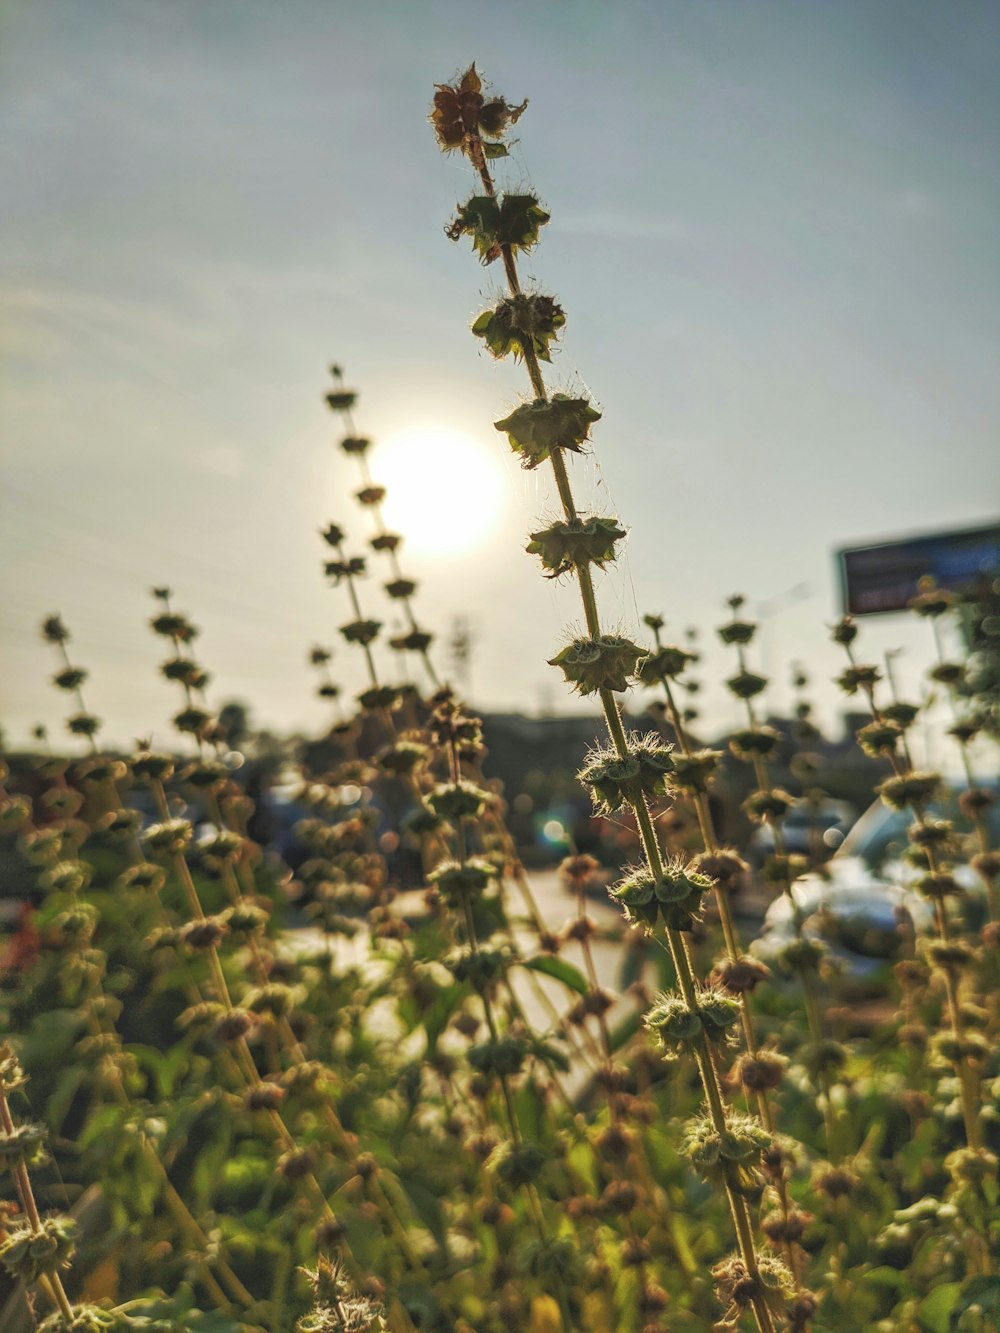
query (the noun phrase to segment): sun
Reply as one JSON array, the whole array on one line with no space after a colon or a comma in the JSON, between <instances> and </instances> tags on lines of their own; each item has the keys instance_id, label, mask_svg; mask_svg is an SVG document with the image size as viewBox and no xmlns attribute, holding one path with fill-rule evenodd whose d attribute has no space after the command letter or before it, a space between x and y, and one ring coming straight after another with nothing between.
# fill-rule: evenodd
<instances>
[{"instance_id":1,"label":"sun","mask_svg":"<svg viewBox=\"0 0 1000 1333\"><path fill-rule=\"evenodd\" d=\"M473 550L487 539L494 528L502 508L508 482L494 454L479 442L454 431L432 427L407 429L384 439L371 456L374 479L388 489L382 511L388 528L403 536L408 549L429 554L450 554Z\"/></svg>"}]
</instances>

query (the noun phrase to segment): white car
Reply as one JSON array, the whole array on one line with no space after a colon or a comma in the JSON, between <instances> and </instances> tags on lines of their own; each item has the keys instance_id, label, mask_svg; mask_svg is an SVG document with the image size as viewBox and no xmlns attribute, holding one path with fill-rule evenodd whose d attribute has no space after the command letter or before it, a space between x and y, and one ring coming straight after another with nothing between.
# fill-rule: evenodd
<instances>
[{"instance_id":1,"label":"white car","mask_svg":"<svg viewBox=\"0 0 1000 1333\"><path fill-rule=\"evenodd\" d=\"M820 874L809 874L796 881L792 892L804 919L804 935L823 944L835 974L830 981L844 997L881 994L889 983L892 965L910 952L912 935L930 932L933 922L930 903L912 887L920 872L902 858L912 817L908 812L894 812L877 799L859 819ZM751 946L752 953L781 974L781 952L796 936L791 903L783 893L768 906L761 933ZM967 908L975 925L986 899L980 879L967 865L959 865L953 873L968 893ZM952 789L949 800L930 811L934 816L954 818L961 838L964 821L953 804L959 788ZM994 845L1000 845L1000 805L991 808L989 823Z\"/></svg>"}]
</instances>

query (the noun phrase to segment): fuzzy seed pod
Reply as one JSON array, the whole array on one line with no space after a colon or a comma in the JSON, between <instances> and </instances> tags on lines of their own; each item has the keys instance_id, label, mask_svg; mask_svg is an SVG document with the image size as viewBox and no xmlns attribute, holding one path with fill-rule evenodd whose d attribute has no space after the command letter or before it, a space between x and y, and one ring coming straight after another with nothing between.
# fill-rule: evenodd
<instances>
[{"instance_id":1,"label":"fuzzy seed pod","mask_svg":"<svg viewBox=\"0 0 1000 1333\"><path fill-rule=\"evenodd\" d=\"M441 818L453 821L480 815L490 799L489 793L471 782L464 780L452 783L440 784L427 798L435 814Z\"/></svg>"},{"instance_id":2,"label":"fuzzy seed pod","mask_svg":"<svg viewBox=\"0 0 1000 1333\"><path fill-rule=\"evenodd\" d=\"M739 1056L733 1067L732 1075L747 1092L765 1092L775 1090L780 1086L787 1064L787 1058L775 1051L762 1049L755 1056L745 1052Z\"/></svg>"},{"instance_id":3,"label":"fuzzy seed pod","mask_svg":"<svg viewBox=\"0 0 1000 1333\"><path fill-rule=\"evenodd\" d=\"M716 851L698 853L692 860L692 868L714 880L716 888L729 892L735 892L742 886L749 871L749 865L735 850L723 848Z\"/></svg>"},{"instance_id":4,"label":"fuzzy seed pod","mask_svg":"<svg viewBox=\"0 0 1000 1333\"><path fill-rule=\"evenodd\" d=\"M936 618L945 614L959 602L956 594L948 590L937 588L930 581L908 604L909 608L916 611L918 615L927 618ZM921 584L926 582L922 579Z\"/></svg>"},{"instance_id":5,"label":"fuzzy seed pod","mask_svg":"<svg viewBox=\"0 0 1000 1333\"><path fill-rule=\"evenodd\" d=\"M428 649L433 641L433 635L425 630L417 629L412 629L406 633L393 637L390 641L390 645L395 651L423 653Z\"/></svg>"},{"instance_id":6,"label":"fuzzy seed pod","mask_svg":"<svg viewBox=\"0 0 1000 1333\"><path fill-rule=\"evenodd\" d=\"M875 789L885 804L893 809L902 811L909 807L920 807L932 800L939 792L941 781L940 773L914 770L904 775L889 777Z\"/></svg>"},{"instance_id":7,"label":"fuzzy seed pod","mask_svg":"<svg viewBox=\"0 0 1000 1333\"><path fill-rule=\"evenodd\" d=\"M961 792L958 799L960 808L968 818L973 819L992 807L996 802L996 795L987 789L971 787Z\"/></svg>"},{"instance_id":8,"label":"fuzzy seed pod","mask_svg":"<svg viewBox=\"0 0 1000 1333\"><path fill-rule=\"evenodd\" d=\"M917 1051L923 1050L926 1046L928 1038L927 1028L922 1024L913 1023L901 1025L897 1033L897 1038L901 1045Z\"/></svg>"},{"instance_id":9,"label":"fuzzy seed pod","mask_svg":"<svg viewBox=\"0 0 1000 1333\"><path fill-rule=\"evenodd\" d=\"M496 306L483 312L472 324L472 334L483 339L488 351L498 360L512 355L516 359L522 359L527 347L540 361L551 361L549 347L566 323L565 312L553 297L537 293L519 293L501 299ZM579 429L581 403L587 430L595 416L588 415L594 411L586 400L572 400L563 395L554 395L547 405L554 410L547 414L550 419L550 433L562 433L557 427L565 422L567 439L573 440L572 427ZM513 432L517 438L521 428L517 413L533 412L544 416L544 403L536 402L524 405L503 422L497 424L497 428L512 433L510 422L515 421ZM573 447L559 439L559 447Z\"/></svg>"},{"instance_id":10,"label":"fuzzy seed pod","mask_svg":"<svg viewBox=\"0 0 1000 1333\"><path fill-rule=\"evenodd\" d=\"M782 1316L795 1293L795 1285L791 1274L782 1262L771 1256L765 1255L758 1257L756 1274L751 1273L741 1258L734 1255L711 1269L718 1298L727 1308L727 1322L735 1324L740 1314L752 1308L754 1302L763 1301L772 1313Z\"/></svg>"},{"instance_id":11,"label":"fuzzy seed pod","mask_svg":"<svg viewBox=\"0 0 1000 1333\"><path fill-rule=\"evenodd\" d=\"M506 155L506 149L498 142L509 125L515 124L527 106L527 101L518 106L511 106L502 98L485 99L482 92L482 81L473 63L455 86L437 84L430 119L440 146L445 153L458 149L475 160L473 153L483 152L487 158Z\"/></svg>"},{"instance_id":12,"label":"fuzzy seed pod","mask_svg":"<svg viewBox=\"0 0 1000 1333\"><path fill-rule=\"evenodd\" d=\"M315 1166L315 1154L309 1149L294 1149L283 1153L278 1161L278 1172L289 1180L300 1179L311 1174Z\"/></svg>"},{"instance_id":13,"label":"fuzzy seed pod","mask_svg":"<svg viewBox=\"0 0 1000 1333\"><path fill-rule=\"evenodd\" d=\"M228 932L228 927L225 921L218 917L208 917L203 920L196 920L188 923L180 929L179 934L183 943L194 950L210 950L215 948Z\"/></svg>"},{"instance_id":14,"label":"fuzzy seed pod","mask_svg":"<svg viewBox=\"0 0 1000 1333\"><path fill-rule=\"evenodd\" d=\"M844 693L850 696L857 694L859 690L870 691L883 677L878 667L872 664L857 664L848 667L836 678L836 682Z\"/></svg>"},{"instance_id":15,"label":"fuzzy seed pod","mask_svg":"<svg viewBox=\"0 0 1000 1333\"><path fill-rule=\"evenodd\" d=\"M510 447L520 457L522 465L529 470L537 467L558 448L580 453L588 438L591 426L602 416L586 398L576 399L557 393L549 399L540 399L523 404L506 418L494 423L496 429L507 434Z\"/></svg>"},{"instance_id":16,"label":"fuzzy seed pod","mask_svg":"<svg viewBox=\"0 0 1000 1333\"><path fill-rule=\"evenodd\" d=\"M88 677L88 672L81 668L70 667L62 670L53 677L53 684L58 688L68 691L74 691L80 688Z\"/></svg>"},{"instance_id":17,"label":"fuzzy seed pod","mask_svg":"<svg viewBox=\"0 0 1000 1333\"><path fill-rule=\"evenodd\" d=\"M248 1088L244 1095L244 1103L249 1111L272 1111L278 1109L285 1096L285 1090L277 1084L266 1082L262 1082Z\"/></svg>"},{"instance_id":18,"label":"fuzzy seed pod","mask_svg":"<svg viewBox=\"0 0 1000 1333\"><path fill-rule=\"evenodd\" d=\"M905 990L911 990L926 986L929 976L926 965L918 960L904 959L894 965L893 972L900 986Z\"/></svg>"},{"instance_id":19,"label":"fuzzy seed pod","mask_svg":"<svg viewBox=\"0 0 1000 1333\"><path fill-rule=\"evenodd\" d=\"M717 961L709 979L728 992L737 995L748 993L771 975L767 966L746 954L734 959L725 956Z\"/></svg>"},{"instance_id":20,"label":"fuzzy seed pod","mask_svg":"<svg viewBox=\"0 0 1000 1333\"><path fill-rule=\"evenodd\" d=\"M717 633L721 641L727 645L746 645L752 641L757 627L754 623L738 619L734 619L717 629Z\"/></svg>"},{"instance_id":21,"label":"fuzzy seed pod","mask_svg":"<svg viewBox=\"0 0 1000 1333\"><path fill-rule=\"evenodd\" d=\"M895 754L903 729L896 723L889 721L868 723L858 731L856 737L857 743L866 754L873 758Z\"/></svg>"},{"instance_id":22,"label":"fuzzy seed pod","mask_svg":"<svg viewBox=\"0 0 1000 1333\"><path fill-rule=\"evenodd\" d=\"M850 616L844 616L832 630L831 635L834 642L846 647L853 643L858 633L857 625Z\"/></svg>"},{"instance_id":23,"label":"fuzzy seed pod","mask_svg":"<svg viewBox=\"0 0 1000 1333\"><path fill-rule=\"evenodd\" d=\"M58 861L63 843L62 830L51 828L31 830L20 837L18 841L18 849L23 857L31 864L37 866L51 865Z\"/></svg>"},{"instance_id":24,"label":"fuzzy seed pod","mask_svg":"<svg viewBox=\"0 0 1000 1333\"><path fill-rule=\"evenodd\" d=\"M354 1165L354 1171L363 1181L367 1182L377 1176L379 1168L375 1157L369 1153L362 1153L356 1159Z\"/></svg>"},{"instance_id":25,"label":"fuzzy seed pod","mask_svg":"<svg viewBox=\"0 0 1000 1333\"><path fill-rule=\"evenodd\" d=\"M918 879L915 886L921 893L930 898L942 898L961 894L962 888L958 881L951 874L944 872L929 872Z\"/></svg>"},{"instance_id":26,"label":"fuzzy seed pod","mask_svg":"<svg viewBox=\"0 0 1000 1333\"><path fill-rule=\"evenodd\" d=\"M315 1228L315 1236L317 1247L321 1249L331 1249L340 1245L345 1237L346 1233L346 1228L343 1222L339 1217L335 1216L323 1219Z\"/></svg>"},{"instance_id":27,"label":"fuzzy seed pod","mask_svg":"<svg viewBox=\"0 0 1000 1333\"><path fill-rule=\"evenodd\" d=\"M397 688L393 686L373 686L364 690L357 695L357 701L361 710L365 712L378 712L384 710L391 710L399 705L399 693Z\"/></svg>"},{"instance_id":28,"label":"fuzzy seed pod","mask_svg":"<svg viewBox=\"0 0 1000 1333\"><path fill-rule=\"evenodd\" d=\"M936 939L929 939L923 942L926 954L931 964L946 969L960 969L968 966L973 958L973 951L965 941L956 939L947 941Z\"/></svg>"},{"instance_id":29,"label":"fuzzy seed pod","mask_svg":"<svg viewBox=\"0 0 1000 1333\"><path fill-rule=\"evenodd\" d=\"M347 642L365 646L371 644L377 637L382 627L381 622L370 619L359 619L340 626L339 631Z\"/></svg>"},{"instance_id":30,"label":"fuzzy seed pod","mask_svg":"<svg viewBox=\"0 0 1000 1333\"><path fill-rule=\"evenodd\" d=\"M41 633L44 640L54 644L67 642L70 637L69 632L59 615L55 614L46 617L41 626Z\"/></svg>"},{"instance_id":31,"label":"fuzzy seed pod","mask_svg":"<svg viewBox=\"0 0 1000 1333\"><path fill-rule=\"evenodd\" d=\"M624 1268L637 1268L649 1262L651 1252L648 1242L640 1236L635 1235L626 1238L621 1247L621 1260ZM610 1190L615 1189L629 1191L637 1198L637 1193L632 1185L625 1182L617 1182L606 1189L602 1202L607 1207L612 1207L614 1211L629 1212L630 1208L617 1207L605 1203Z\"/></svg>"},{"instance_id":32,"label":"fuzzy seed pod","mask_svg":"<svg viewBox=\"0 0 1000 1333\"><path fill-rule=\"evenodd\" d=\"M1000 875L1000 852L983 852L975 855L971 860L970 864L984 880L989 881Z\"/></svg>"},{"instance_id":33,"label":"fuzzy seed pod","mask_svg":"<svg viewBox=\"0 0 1000 1333\"><path fill-rule=\"evenodd\" d=\"M784 855L773 855L766 858L761 868L761 876L766 882L781 885L790 885L809 870L809 861L807 857L797 854L788 854Z\"/></svg>"},{"instance_id":34,"label":"fuzzy seed pod","mask_svg":"<svg viewBox=\"0 0 1000 1333\"><path fill-rule=\"evenodd\" d=\"M965 1148L955 1150L945 1158L945 1168L956 1181L978 1186L986 1181L995 1179L998 1172L998 1158L991 1150L983 1148L978 1149Z\"/></svg>"},{"instance_id":35,"label":"fuzzy seed pod","mask_svg":"<svg viewBox=\"0 0 1000 1333\"><path fill-rule=\"evenodd\" d=\"M121 844L129 842L137 836L142 824L142 815L137 811L121 809L109 812L98 819L95 825L95 832L102 838L113 844Z\"/></svg>"},{"instance_id":36,"label":"fuzzy seed pod","mask_svg":"<svg viewBox=\"0 0 1000 1333\"><path fill-rule=\"evenodd\" d=\"M765 758L772 755L782 740L782 734L769 724L743 729L733 733L729 738L729 747L735 757L746 762L751 762L757 758Z\"/></svg>"},{"instance_id":37,"label":"fuzzy seed pod","mask_svg":"<svg viewBox=\"0 0 1000 1333\"><path fill-rule=\"evenodd\" d=\"M663 992L658 995L652 1009L645 1015L644 1024L668 1056L675 1056L681 1053L697 1054L705 1040L717 1045L728 1045L733 1039L733 1030L740 1017L740 1006L738 1001L721 990L705 990L698 991L695 1007L691 1008L680 992Z\"/></svg>"},{"instance_id":38,"label":"fuzzy seed pod","mask_svg":"<svg viewBox=\"0 0 1000 1333\"><path fill-rule=\"evenodd\" d=\"M779 955L780 962L785 969L795 972L817 972L826 955L826 948L820 941L804 937L787 942L782 948Z\"/></svg>"},{"instance_id":39,"label":"fuzzy seed pod","mask_svg":"<svg viewBox=\"0 0 1000 1333\"><path fill-rule=\"evenodd\" d=\"M246 1037L254 1025L254 1020L251 1014L242 1009L232 1009L222 1015L215 1024L214 1033L216 1039L225 1042L235 1042Z\"/></svg>"},{"instance_id":40,"label":"fuzzy seed pod","mask_svg":"<svg viewBox=\"0 0 1000 1333\"><path fill-rule=\"evenodd\" d=\"M177 639L183 641L187 641L194 637L193 628L184 615L172 612L162 612L150 620L150 625L154 633L162 637Z\"/></svg>"},{"instance_id":41,"label":"fuzzy seed pod","mask_svg":"<svg viewBox=\"0 0 1000 1333\"><path fill-rule=\"evenodd\" d=\"M90 738L96 735L102 724L99 718L91 714L81 712L67 719L66 725L71 734Z\"/></svg>"},{"instance_id":42,"label":"fuzzy seed pod","mask_svg":"<svg viewBox=\"0 0 1000 1333\"><path fill-rule=\"evenodd\" d=\"M953 835L954 827L951 821L926 817L921 821L915 822L908 830L908 836L911 842L922 847L943 847Z\"/></svg>"},{"instance_id":43,"label":"fuzzy seed pod","mask_svg":"<svg viewBox=\"0 0 1000 1333\"><path fill-rule=\"evenodd\" d=\"M0 1241L0 1262L15 1282L20 1281L27 1289L44 1274L58 1271L66 1266L73 1255L76 1230L74 1221L66 1215L41 1219L38 1232L29 1228L27 1222L13 1226Z\"/></svg>"},{"instance_id":44,"label":"fuzzy seed pod","mask_svg":"<svg viewBox=\"0 0 1000 1333\"><path fill-rule=\"evenodd\" d=\"M887 722L896 725L904 732L912 726L919 714L919 706L900 701L894 701L880 708L881 717Z\"/></svg>"},{"instance_id":45,"label":"fuzzy seed pod","mask_svg":"<svg viewBox=\"0 0 1000 1333\"><path fill-rule=\"evenodd\" d=\"M58 818L65 820L73 818L83 805L84 799L83 795L72 787L66 786L51 787L43 792L39 799L43 808Z\"/></svg>"},{"instance_id":46,"label":"fuzzy seed pod","mask_svg":"<svg viewBox=\"0 0 1000 1333\"><path fill-rule=\"evenodd\" d=\"M692 664L699 660L699 655L675 645L661 645L641 660L636 671L637 679L642 683L650 686L661 682L665 679L676 679Z\"/></svg>"},{"instance_id":47,"label":"fuzzy seed pod","mask_svg":"<svg viewBox=\"0 0 1000 1333\"><path fill-rule=\"evenodd\" d=\"M546 1155L541 1145L529 1140L524 1140L516 1144L510 1141L502 1144L493 1152L487 1166L512 1190L535 1182L541 1174L546 1160Z\"/></svg>"},{"instance_id":48,"label":"fuzzy seed pod","mask_svg":"<svg viewBox=\"0 0 1000 1333\"><path fill-rule=\"evenodd\" d=\"M601 569L616 558L615 547L626 535L625 529L620 527L617 518L593 516L555 522L550 527L531 534L526 550L528 554L538 555L547 578L554 578L591 565Z\"/></svg>"},{"instance_id":49,"label":"fuzzy seed pod","mask_svg":"<svg viewBox=\"0 0 1000 1333\"><path fill-rule=\"evenodd\" d=\"M725 682L728 688L738 699L749 700L761 693L767 687L767 678L746 670L742 670Z\"/></svg>"},{"instance_id":50,"label":"fuzzy seed pod","mask_svg":"<svg viewBox=\"0 0 1000 1333\"><path fill-rule=\"evenodd\" d=\"M374 551L382 553L391 553L397 551L402 544L403 539L399 534L388 532L381 532L369 540L369 544Z\"/></svg>"},{"instance_id":51,"label":"fuzzy seed pod","mask_svg":"<svg viewBox=\"0 0 1000 1333\"><path fill-rule=\"evenodd\" d=\"M277 982L270 982L251 988L244 997L243 1005L251 1013L257 1015L266 1015L273 1019L286 1018L292 1013L295 1005L295 992L290 986Z\"/></svg>"},{"instance_id":52,"label":"fuzzy seed pod","mask_svg":"<svg viewBox=\"0 0 1000 1333\"><path fill-rule=\"evenodd\" d=\"M144 845L150 854L157 857L166 857L183 853L184 849L190 844L193 833L191 822L185 819L173 819L147 827L142 839Z\"/></svg>"},{"instance_id":53,"label":"fuzzy seed pod","mask_svg":"<svg viewBox=\"0 0 1000 1333\"><path fill-rule=\"evenodd\" d=\"M741 808L754 823L762 824L780 821L795 804L795 798L783 789L774 788L768 791L758 791L753 793L742 803Z\"/></svg>"},{"instance_id":54,"label":"fuzzy seed pod","mask_svg":"<svg viewBox=\"0 0 1000 1333\"><path fill-rule=\"evenodd\" d=\"M859 1184L859 1179L857 1175L843 1167L829 1167L819 1171L814 1178L814 1186L832 1200L847 1197L852 1194Z\"/></svg>"},{"instance_id":55,"label":"fuzzy seed pod","mask_svg":"<svg viewBox=\"0 0 1000 1333\"><path fill-rule=\"evenodd\" d=\"M610 1125L599 1132L594 1144L595 1150L601 1157L621 1163L625 1161L631 1149L631 1133L620 1125Z\"/></svg>"},{"instance_id":56,"label":"fuzzy seed pod","mask_svg":"<svg viewBox=\"0 0 1000 1333\"><path fill-rule=\"evenodd\" d=\"M949 686L957 686L965 677L965 668L963 664L955 662L941 662L936 664L929 670L928 675L935 682Z\"/></svg>"},{"instance_id":57,"label":"fuzzy seed pod","mask_svg":"<svg viewBox=\"0 0 1000 1333\"><path fill-rule=\"evenodd\" d=\"M640 1314L645 1317L655 1316L667 1307L669 1298L665 1290L654 1283L647 1283L640 1292L637 1298L637 1304Z\"/></svg>"},{"instance_id":58,"label":"fuzzy seed pod","mask_svg":"<svg viewBox=\"0 0 1000 1333\"><path fill-rule=\"evenodd\" d=\"M59 893L76 894L83 890L90 881L92 870L88 864L79 860L64 860L56 863L41 875L38 882L41 888Z\"/></svg>"},{"instance_id":59,"label":"fuzzy seed pod","mask_svg":"<svg viewBox=\"0 0 1000 1333\"><path fill-rule=\"evenodd\" d=\"M628 920L634 924L654 925L659 915L671 929L690 930L702 907L702 900L712 886L712 881L678 859L664 864L662 876L656 877L644 866L633 869L609 891L609 895L622 907Z\"/></svg>"},{"instance_id":60,"label":"fuzzy seed pod","mask_svg":"<svg viewBox=\"0 0 1000 1333\"><path fill-rule=\"evenodd\" d=\"M469 1048L467 1055L469 1063L475 1071L486 1077L494 1078L511 1077L520 1072L527 1057L528 1051L527 1043L522 1039L509 1034L495 1039L491 1039Z\"/></svg>"},{"instance_id":61,"label":"fuzzy seed pod","mask_svg":"<svg viewBox=\"0 0 1000 1333\"><path fill-rule=\"evenodd\" d=\"M701 793L707 792L722 755L721 751L705 749L689 753L673 752L673 783L679 788L688 792Z\"/></svg>"},{"instance_id":62,"label":"fuzzy seed pod","mask_svg":"<svg viewBox=\"0 0 1000 1333\"><path fill-rule=\"evenodd\" d=\"M132 774L137 778L153 782L168 782L174 772L174 763L170 755L155 753L148 751L140 751L131 761Z\"/></svg>"},{"instance_id":63,"label":"fuzzy seed pod","mask_svg":"<svg viewBox=\"0 0 1000 1333\"><path fill-rule=\"evenodd\" d=\"M538 198L532 194L515 195L508 193L502 196L488 195L474 195L459 207L455 220L445 230L449 238L456 241L463 235L468 235L485 265L499 258L505 249L509 252L528 251L537 244L541 227L549 221L550 216L540 205Z\"/></svg>"},{"instance_id":64,"label":"fuzzy seed pod","mask_svg":"<svg viewBox=\"0 0 1000 1333\"><path fill-rule=\"evenodd\" d=\"M337 548L343 545L346 538L344 530L334 523L330 523L320 534L326 544L333 548Z\"/></svg>"},{"instance_id":65,"label":"fuzzy seed pod","mask_svg":"<svg viewBox=\"0 0 1000 1333\"><path fill-rule=\"evenodd\" d=\"M560 876L564 883L576 889L588 884L600 868L600 863L592 856L585 854L579 854L565 857L559 867Z\"/></svg>"},{"instance_id":66,"label":"fuzzy seed pod","mask_svg":"<svg viewBox=\"0 0 1000 1333\"><path fill-rule=\"evenodd\" d=\"M173 717L173 721L176 728L180 731L200 738L206 736L214 720L213 715L206 709L192 705L183 709Z\"/></svg>"},{"instance_id":67,"label":"fuzzy seed pod","mask_svg":"<svg viewBox=\"0 0 1000 1333\"><path fill-rule=\"evenodd\" d=\"M88 759L75 770L76 779L86 784L96 787L106 784L122 782L126 778L128 771L127 766L120 761L105 757Z\"/></svg>"},{"instance_id":68,"label":"fuzzy seed pod","mask_svg":"<svg viewBox=\"0 0 1000 1333\"><path fill-rule=\"evenodd\" d=\"M643 655L642 649L630 640L618 636L604 635L597 639L583 638L574 641L548 661L548 665L561 667L567 682L580 694L587 695L606 690L621 692L628 689L629 677L634 673L637 663Z\"/></svg>"},{"instance_id":69,"label":"fuzzy seed pod","mask_svg":"<svg viewBox=\"0 0 1000 1333\"><path fill-rule=\"evenodd\" d=\"M674 760L671 746L664 744L655 732L643 736L633 732L626 736L628 755L623 759L614 748L600 747L590 752L577 775L579 781L590 788L595 807L602 813L612 813L626 805L635 807L665 794L668 788Z\"/></svg>"},{"instance_id":70,"label":"fuzzy seed pod","mask_svg":"<svg viewBox=\"0 0 1000 1333\"><path fill-rule=\"evenodd\" d=\"M843 1044L833 1039L826 1038L819 1041L806 1044L800 1052L800 1059L805 1068L815 1076L825 1072L835 1072L843 1068L849 1055Z\"/></svg>"}]
</instances>

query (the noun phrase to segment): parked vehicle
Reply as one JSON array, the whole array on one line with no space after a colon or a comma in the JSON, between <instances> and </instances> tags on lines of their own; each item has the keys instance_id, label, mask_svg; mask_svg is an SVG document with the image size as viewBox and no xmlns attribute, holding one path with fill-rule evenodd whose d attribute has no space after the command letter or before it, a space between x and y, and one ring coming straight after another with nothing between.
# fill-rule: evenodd
<instances>
[{"instance_id":1,"label":"parked vehicle","mask_svg":"<svg viewBox=\"0 0 1000 1333\"><path fill-rule=\"evenodd\" d=\"M807 856L814 861L824 859L839 847L856 819L856 809L846 801L827 799L817 804L801 803L792 808L782 825L783 841L788 852ZM752 836L748 850L750 863L758 868L775 850L773 830L766 824L759 827Z\"/></svg>"},{"instance_id":2,"label":"parked vehicle","mask_svg":"<svg viewBox=\"0 0 1000 1333\"><path fill-rule=\"evenodd\" d=\"M795 882L793 893L804 920L804 935L825 945L830 965L830 985L845 998L879 995L887 988L894 963L904 955L913 936L931 930L933 918L929 904L912 886L920 872L902 858L912 815L891 810L877 799L853 826L821 874L809 874ZM751 947L754 955L780 971L781 950L796 936L792 905L783 893L769 905L760 934ZM985 897L980 878L965 865L954 872L967 891L964 905L973 926L980 924L985 912ZM946 799L930 810L935 817L953 818L960 833L964 822L956 806L961 785L950 786ZM990 809L988 822L993 845L1000 844L1000 803Z\"/></svg>"}]
</instances>

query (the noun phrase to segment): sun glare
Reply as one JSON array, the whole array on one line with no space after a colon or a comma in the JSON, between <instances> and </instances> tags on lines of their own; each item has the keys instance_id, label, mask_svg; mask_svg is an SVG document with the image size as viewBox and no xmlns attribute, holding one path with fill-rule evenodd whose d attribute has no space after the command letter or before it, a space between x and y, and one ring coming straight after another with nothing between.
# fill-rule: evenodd
<instances>
[{"instance_id":1,"label":"sun glare","mask_svg":"<svg viewBox=\"0 0 1000 1333\"><path fill-rule=\"evenodd\" d=\"M472 550L490 534L500 513L507 481L497 460L481 443L452 431L429 427L404 431L381 442L371 458L374 479L388 488L383 513L388 529L401 533L408 548L437 555Z\"/></svg>"}]
</instances>

